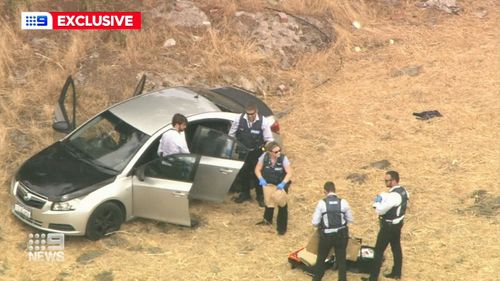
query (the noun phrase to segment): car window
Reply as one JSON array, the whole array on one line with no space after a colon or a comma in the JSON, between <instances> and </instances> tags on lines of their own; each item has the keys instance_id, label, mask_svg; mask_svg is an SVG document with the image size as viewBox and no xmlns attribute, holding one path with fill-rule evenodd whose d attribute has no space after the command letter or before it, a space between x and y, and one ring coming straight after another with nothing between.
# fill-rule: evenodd
<instances>
[{"instance_id":1,"label":"car window","mask_svg":"<svg viewBox=\"0 0 500 281\"><path fill-rule=\"evenodd\" d=\"M185 133L187 142L190 149L191 149L191 145L193 140L194 135L198 126L201 126L213 129L221 132L225 134L228 134L232 122L228 120L223 119L219 119L211 118L210 119L206 119L189 122L188 126L186 129Z\"/></svg>"},{"instance_id":2,"label":"car window","mask_svg":"<svg viewBox=\"0 0 500 281\"><path fill-rule=\"evenodd\" d=\"M220 131L208 128L202 126L198 126L192 142L191 152L202 155L220 158L238 160L244 160L248 152L248 149L234 138L230 137L224 133Z\"/></svg>"},{"instance_id":3,"label":"car window","mask_svg":"<svg viewBox=\"0 0 500 281\"><path fill-rule=\"evenodd\" d=\"M77 131L68 139L66 144L74 151L79 153L79 158L90 161L97 165L117 171L121 171L134 155L137 151L147 140L149 136L133 127L108 111L107 111L92 120Z\"/></svg>"},{"instance_id":4,"label":"car window","mask_svg":"<svg viewBox=\"0 0 500 281\"><path fill-rule=\"evenodd\" d=\"M197 158L196 155L186 154L178 154L174 155L170 155L166 157L156 159L146 165L144 172L145 177L150 177L162 179L181 181L189 182L193 182L196 163Z\"/></svg>"}]
</instances>

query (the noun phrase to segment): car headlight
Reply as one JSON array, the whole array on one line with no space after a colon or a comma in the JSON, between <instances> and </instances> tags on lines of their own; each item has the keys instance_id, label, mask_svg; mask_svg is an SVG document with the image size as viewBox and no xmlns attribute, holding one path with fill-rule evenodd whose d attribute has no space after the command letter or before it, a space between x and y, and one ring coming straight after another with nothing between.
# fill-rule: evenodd
<instances>
[{"instance_id":1,"label":"car headlight","mask_svg":"<svg viewBox=\"0 0 500 281\"><path fill-rule=\"evenodd\" d=\"M56 202L52 204L52 208L50 208L54 211L68 211L75 210L78 205L80 201L81 200L77 198L75 199L74 199L62 202Z\"/></svg>"}]
</instances>

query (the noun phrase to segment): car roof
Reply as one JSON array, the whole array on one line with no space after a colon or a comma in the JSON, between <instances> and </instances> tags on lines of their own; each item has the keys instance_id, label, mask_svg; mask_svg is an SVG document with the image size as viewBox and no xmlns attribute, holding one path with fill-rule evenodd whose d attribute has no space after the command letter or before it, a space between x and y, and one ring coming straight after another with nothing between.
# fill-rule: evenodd
<instances>
[{"instance_id":1,"label":"car roof","mask_svg":"<svg viewBox=\"0 0 500 281\"><path fill-rule=\"evenodd\" d=\"M171 122L172 116L176 113L182 114L186 117L200 113L221 111L216 105L204 97L185 87L176 87L174 88L168 88L138 96L118 104L109 109L109 111L139 130L149 135L151 135Z\"/></svg>"}]
</instances>

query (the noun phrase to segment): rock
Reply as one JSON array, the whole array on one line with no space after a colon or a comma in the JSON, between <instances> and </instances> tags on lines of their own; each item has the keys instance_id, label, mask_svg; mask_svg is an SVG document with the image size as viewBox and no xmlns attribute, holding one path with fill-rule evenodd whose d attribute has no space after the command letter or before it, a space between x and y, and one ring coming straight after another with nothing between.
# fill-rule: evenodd
<instances>
[{"instance_id":1,"label":"rock","mask_svg":"<svg viewBox=\"0 0 500 281\"><path fill-rule=\"evenodd\" d=\"M280 12L278 13L279 21L282 23L286 23L288 22L288 18L287 14L283 13L284 12Z\"/></svg>"},{"instance_id":2,"label":"rock","mask_svg":"<svg viewBox=\"0 0 500 281\"><path fill-rule=\"evenodd\" d=\"M163 46L165 48L171 47L176 45L176 40L172 38L167 39L164 43Z\"/></svg>"},{"instance_id":3,"label":"rock","mask_svg":"<svg viewBox=\"0 0 500 281\"><path fill-rule=\"evenodd\" d=\"M188 1L177 1L175 4L174 9L165 16L169 23L174 26L181 27L208 27L210 22L207 16L202 10L195 6L194 2Z\"/></svg>"},{"instance_id":4,"label":"rock","mask_svg":"<svg viewBox=\"0 0 500 281\"><path fill-rule=\"evenodd\" d=\"M286 85L282 84L281 83L278 87L279 90L283 92L288 90L288 87Z\"/></svg>"},{"instance_id":5,"label":"rock","mask_svg":"<svg viewBox=\"0 0 500 281\"><path fill-rule=\"evenodd\" d=\"M389 75L394 78L394 77L398 77L404 75L404 72L398 69L395 69L395 68L391 70Z\"/></svg>"},{"instance_id":6,"label":"rock","mask_svg":"<svg viewBox=\"0 0 500 281\"><path fill-rule=\"evenodd\" d=\"M359 29L361 28L361 23L357 21L353 21L352 24L354 28Z\"/></svg>"},{"instance_id":7,"label":"rock","mask_svg":"<svg viewBox=\"0 0 500 281\"><path fill-rule=\"evenodd\" d=\"M352 183L356 183L360 185L364 183L365 183L367 176L366 174L352 173L347 176L346 179L352 182Z\"/></svg>"},{"instance_id":8,"label":"rock","mask_svg":"<svg viewBox=\"0 0 500 281\"><path fill-rule=\"evenodd\" d=\"M413 76L417 76L421 73L422 67L421 65L409 65L411 66L407 66L402 69L401 70L406 74L413 77Z\"/></svg>"},{"instance_id":9,"label":"rock","mask_svg":"<svg viewBox=\"0 0 500 281\"><path fill-rule=\"evenodd\" d=\"M449 13L457 14L461 9L456 5L456 1L454 0L428 0L424 2L420 2L415 4L417 7L424 8L432 8L436 9Z\"/></svg>"},{"instance_id":10,"label":"rock","mask_svg":"<svg viewBox=\"0 0 500 281\"><path fill-rule=\"evenodd\" d=\"M391 163L387 160L383 159L385 160L382 160L370 163L370 166L374 168L380 169L382 170L387 168L391 166Z\"/></svg>"}]
</instances>

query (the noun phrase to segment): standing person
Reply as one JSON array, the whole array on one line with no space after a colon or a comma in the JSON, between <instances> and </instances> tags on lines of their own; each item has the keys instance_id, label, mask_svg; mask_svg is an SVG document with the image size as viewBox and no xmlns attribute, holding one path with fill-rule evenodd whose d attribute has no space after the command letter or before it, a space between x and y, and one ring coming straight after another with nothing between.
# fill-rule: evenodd
<instances>
[{"instance_id":1,"label":"standing person","mask_svg":"<svg viewBox=\"0 0 500 281\"><path fill-rule=\"evenodd\" d=\"M325 261L332 247L334 248L335 254L335 259L338 266L338 281L346 281L346 250L348 238L348 228L347 224L353 222L353 214L347 201L338 197L335 193L335 184L329 180L324 185L325 198L318 202L312 218L312 224L319 229L319 241L318 252L314 272L313 281L320 281L324 275L325 267Z\"/></svg>"},{"instance_id":2,"label":"standing person","mask_svg":"<svg viewBox=\"0 0 500 281\"><path fill-rule=\"evenodd\" d=\"M229 136L234 137L250 150L245 160L245 162L240 172L241 178L242 189L239 195L235 200L236 203L240 203L251 200L250 189L256 185L257 181L254 171L258 158L262 152L261 148L263 147L266 142L274 141L269 122L258 111L256 104L250 102L245 108L245 113L243 113L237 118L233 122L229 132ZM263 207L264 205L262 189L256 187L256 195L260 206Z\"/></svg>"},{"instance_id":3,"label":"standing person","mask_svg":"<svg viewBox=\"0 0 500 281\"><path fill-rule=\"evenodd\" d=\"M389 192L377 196L373 205L377 214L379 215L380 226L375 247L374 262L372 270L369 279L365 278L363 280L377 281L379 275L384 252L390 243L394 259L394 263L391 272L383 275L388 278L400 279L402 271L402 251L400 239L409 195L405 188L399 185L399 173L395 171L386 172L384 181L387 187L390 188Z\"/></svg>"},{"instance_id":4,"label":"standing person","mask_svg":"<svg viewBox=\"0 0 500 281\"><path fill-rule=\"evenodd\" d=\"M281 153L281 148L277 142L272 141L266 145L267 151L262 154L258 159L255 169L255 174L259 180L260 188L271 188L269 187L265 187L268 183L276 185L277 188L283 190L288 193L292 171L288 157ZM278 206L277 225L277 230L279 235L284 235L287 230L287 224L288 216L287 205L282 207ZM266 206L264 213L263 220L256 224L263 225L268 225L272 224L274 209Z\"/></svg>"},{"instance_id":5,"label":"standing person","mask_svg":"<svg viewBox=\"0 0 500 281\"><path fill-rule=\"evenodd\" d=\"M190 153L189 149L187 145L185 136L184 132L187 126L188 121L186 117L182 114L176 113L172 118L172 124L173 128L166 131L161 137L158 149L158 154L161 158L172 154L183 153Z\"/></svg>"}]
</instances>

